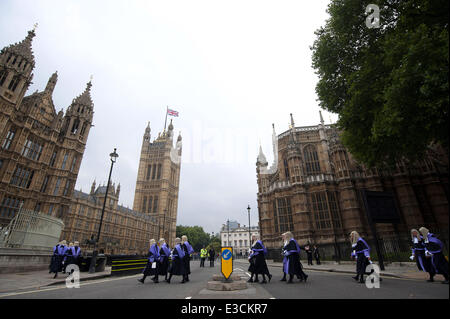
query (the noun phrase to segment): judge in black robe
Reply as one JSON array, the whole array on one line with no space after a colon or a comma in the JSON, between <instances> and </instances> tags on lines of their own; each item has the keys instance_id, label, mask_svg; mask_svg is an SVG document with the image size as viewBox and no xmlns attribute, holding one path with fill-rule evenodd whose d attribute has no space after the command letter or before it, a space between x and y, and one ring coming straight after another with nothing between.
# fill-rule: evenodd
<instances>
[{"instance_id":1,"label":"judge in black robe","mask_svg":"<svg viewBox=\"0 0 450 319\"><path fill-rule=\"evenodd\" d=\"M143 284L147 276L151 276L151 275L155 276L151 279L156 283L158 283L158 263L160 255L159 254L159 249L154 239L150 239L150 247L148 256L148 260L145 268L143 272L143 278L137 280Z\"/></svg>"},{"instance_id":2,"label":"judge in black robe","mask_svg":"<svg viewBox=\"0 0 450 319\"><path fill-rule=\"evenodd\" d=\"M72 249L73 261L74 265L75 264L79 267L80 267L81 257L81 249L79 246L79 242L75 240L74 245Z\"/></svg>"},{"instance_id":3,"label":"judge in black robe","mask_svg":"<svg viewBox=\"0 0 450 319\"><path fill-rule=\"evenodd\" d=\"M303 272L302 267L300 261L300 247L294 238L292 232L288 232L284 234L285 244L283 248L283 256L284 254L283 267L284 276L282 280L283 281L287 280L285 278L286 274L289 274L289 281L286 283L293 283L293 279L294 275L302 281L304 280L306 281L308 276Z\"/></svg>"},{"instance_id":4,"label":"judge in black robe","mask_svg":"<svg viewBox=\"0 0 450 319\"><path fill-rule=\"evenodd\" d=\"M161 275L165 276L165 280L167 280L169 264L169 259L171 252L164 239L160 239L160 249L159 254L160 252L159 267L159 275Z\"/></svg>"},{"instance_id":5,"label":"judge in black robe","mask_svg":"<svg viewBox=\"0 0 450 319\"><path fill-rule=\"evenodd\" d=\"M350 236L352 244L352 252L351 256L356 259L356 276L352 278L361 283L365 282L363 278L366 273L366 268L370 263L370 248L366 241L362 238L359 235L356 231L352 231Z\"/></svg>"},{"instance_id":6,"label":"judge in black robe","mask_svg":"<svg viewBox=\"0 0 450 319\"><path fill-rule=\"evenodd\" d=\"M448 262L445 258L442 251L443 249L443 244L434 234L430 233L428 229L422 226L419 230L422 235L423 235L425 248L426 248L426 254L431 254L431 263L434 268L436 273L443 275L446 280L441 283L446 284L450 283L449 282L449 267Z\"/></svg>"},{"instance_id":7,"label":"judge in black robe","mask_svg":"<svg viewBox=\"0 0 450 319\"><path fill-rule=\"evenodd\" d=\"M260 283L267 283L265 276L267 275L269 278L269 283L272 277L269 271L266 263L265 256L267 253L267 251L263 244L261 240L258 240L258 236L254 235L253 234L252 239L254 244L251 249L252 252L250 253L249 258L250 265L248 270L251 272L251 277L248 282L259 282L258 277L259 274L262 274L264 280ZM252 279L255 274L255 280Z\"/></svg>"},{"instance_id":8,"label":"judge in black robe","mask_svg":"<svg viewBox=\"0 0 450 319\"><path fill-rule=\"evenodd\" d=\"M49 273L55 273L54 278L58 277L57 276L57 273L61 270L59 270L61 262L61 258L59 254L59 249L60 243L58 243L58 244L54 246L53 251L53 255L52 255L50 264L49 269Z\"/></svg>"},{"instance_id":9,"label":"judge in black robe","mask_svg":"<svg viewBox=\"0 0 450 319\"><path fill-rule=\"evenodd\" d=\"M431 256L426 256L426 250L423 237L420 234L416 229L412 229L411 232L412 241L413 243L411 259L415 259L417 267L420 271L429 272L429 277L428 282L434 282L435 270L431 262Z\"/></svg>"},{"instance_id":10,"label":"judge in black robe","mask_svg":"<svg viewBox=\"0 0 450 319\"><path fill-rule=\"evenodd\" d=\"M175 246L173 250L172 251L172 262L170 267L169 268L169 279L168 277L167 281L169 284L173 275L182 276L183 278L184 279L180 282L185 284L186 280L185 274L186 274L184 258L185 257L185 253L182 247L181 246L181 239L176 237L175 242Z\"/></svg>"},{"instance_id":11,"label":"judge in black robe","mask_svg":"<svg viewBox=\"0 0 450 319\"><path fill-rule=\"evenodd\" d=\"M63 272L65 273L66 269L68 265L73 264L75 259L73 255L73 250L74 244L72 243L70 243L66 252L66 254L64 260Z\"/></svg>"},{"instance_id":12,"label":"judge in black robe","mask_svg":"<svg viewBox=\"0 0 450 319\"><path fill-rule=\"evenodd\" d=\"M185 273L185 281L188 282L189 280L189 274L191 273L190 268L190 255L194 253L194 250L188 241L187 236L183 235L181 239L182 241L181 246L184 251L185 255L183 261L184 261Z\"/></svg>"}]
</instances>

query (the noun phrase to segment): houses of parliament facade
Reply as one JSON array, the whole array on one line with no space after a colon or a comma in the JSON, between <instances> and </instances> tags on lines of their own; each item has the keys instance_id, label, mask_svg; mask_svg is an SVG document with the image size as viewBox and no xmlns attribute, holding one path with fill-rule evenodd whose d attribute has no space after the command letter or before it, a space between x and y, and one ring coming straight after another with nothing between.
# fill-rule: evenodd
<instances>
[{"instance_id":1,"label":"houses of parliament facade","mask_svg":"<svg viewBox=\"0 0 450 319\"><path fill-rule=\"evenodd\" d=\"M84 90L75 98L65 111L57 111L52 95L58 79L57 71L51 75L44 90L25 95L32 81L35 62L32 46L35 30L31 30L23 41L2 48L0 55L0 227L7 226L22 208L39 212L61 219L65 223L60 240L79 241L82 248L89 249L88 240L97 235L106 190L109 186L98 249L106 253L145 253L148 249L148 243L151 238L166 237L170 243L174 239L177 214L181 150L181 134L173 146L173 126L171 122L168 130L161 133L154 142L150 142L150 125L146 128L144 133L133 209L118 205L120 185L97 185L93 182L90 192L86 193L74 189L90 131L93 125L94 105L91 95L92 82L88 82Z\"/></svg>"},{"instance_id":2,"label":"houses of parliament facade","mask_svg":"<svg viewBox=\"0 0 450 319\"><path fill-rule=\"evenodd\" d=\"M410 163L406 161L398 162L395 169L387 170L368 169L356 162L340 141L338 130L332 125L325 125L321 113L319 125L305 127L295 127L292 113L290 129L277 136L274 127L272 137L274 162L270 167L261 147L256 164L258 190L257 197L261 238L268 248L273 249L278 257L281 244L281 234L290 230L301 245L317 244L322 251L322 255L349 258L351 249L349 238L350 231L356 230L371 242L374 238L365 209L363 191L373 191L392 194L397 207L399 218L397 223L375 223L375 230L384 252L406 251L410 254L410 229L425 226L438 235L448 246L449 201L448 196L448 155L446 151L437 146L430 147L425 157L420 162Z\"/></svg>"}]
</instances>

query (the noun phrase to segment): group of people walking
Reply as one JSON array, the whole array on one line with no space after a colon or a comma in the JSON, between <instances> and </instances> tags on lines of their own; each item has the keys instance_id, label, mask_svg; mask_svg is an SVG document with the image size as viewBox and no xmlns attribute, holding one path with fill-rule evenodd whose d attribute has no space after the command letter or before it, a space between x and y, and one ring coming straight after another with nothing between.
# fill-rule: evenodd
<instances>
[{"instance_id":1,"label":"group of people walking","mask_svg":"<svg viewBox=\"0 0 450 319\"><path fill-rule=\"evenodd\" d=\"M166 282L170 283L173 276L182 276L182 284L189 281L191 257L194 251L186 236L175 239L175 247L170 249L163 237L157 242L151 238L148 260L141 279L137 279L141 284L145 282L146 277L153 276L152 281L158 284L160 276L164 276ZM428 282L433 282L435 274L442 274L445 279L444 284L448 284L448 263L443 253L443 243L424 226L418 229L411 229L412 249L411 260L415 260L419 270L429 273ZM281 253L283 257L283 276L281 281L285 281L289 284L293 283L294 275L300 282L307 281L308 276L304 273L300 258L301 249L291 232L287 232L282 235L283 246ZM60 271L66 273L66 267L71 264L79 265L81 258L81 249L78 241L68 244L64 239L54 247L48 273L54 273L55 279ZM270 282L272 278L266 262L267 249L257 235L252 235L252 246L248 258L250 264L248 270L251 274L249 282L260 282L258 276L262 275L262 283ZM372 263L370 256L370 245L355 231L351 231L350 236L352 247L351 257L356 260L356 276L352 277L358 282L364 283L364 275L370 275L366 270L368 265ZM203 247L200 252L200 267L204 267L205 260L208 256L210 263L210 267L214 267L215 252L212 248L208 251ZM314 246L315 252L310 250L309 245L305 247L308 257L308 264L312 264L312 255L315 254L317 264L320 264L318 249Z\"/></svg>"},{"instance_id":2,"label":"group of people walking","mask_svg":"<svg viewBox=\"0 0 450 319\"><path fill-rule=\"evenodd\" d=\"M181 284L189 281L190 267L190 260L191 256L194 252L194 250L188 241L187 236L183 236L180 238L175 238L175 246L171 251L163 237L157 242L153 239L150 240L150 246L148 260L141 279L138 279L139 282L144 283L147 276L153 276L152 280L155 284L159 282L159 276L164 276L167 283L171 283L172 276L182 276ZM168 261L170 257L171 262Z\"/></svg>"},{"instance_id":3,"label":"group of people walking","mask_svg":"<svg viewBox=\"0 0 450 319\"><path fill-rule=\"evenodd\" d=\"M215 253L214 249L211 247L209 250L209 252L205 247L202 247L201 251L200 249L200 267L205 267L205 262L206 258L208 258L210 262L210 267L214 267L214 261L216 256Z\"/></svg>"},{"instance_id":4,"label":"group of people walking","mask_svg":"<svg viewBox=\"0 0 450 319\"><path fill-rule=\"evenodd\" d=\"M448 273L449 265L443 254L443 243L425 227L421 227L418 232L415 228L411 230L411 236L413 245L411 259L412 260L416 259L416 263L419 270L429 273L429 277L428 282L433 282L435 274L440 274L444 276L445 280L441 283L448 284Z\"/></svg>"},{"instance_id":5,"label":"group of people walking","mask_svg":"<svg viewBox=\"0 0 450 319\"><path fill-rule=\"evenodd\" d=\"M415 229L411 229L412 247L412 254L410 258L412 260L416 260L417 266L420 271L429 272L429 277L428 282L433 282L435 274L440 274L444 276L445 280L441 283L448 284L448 263L443 254L443 243L425 227L421 227L419 231ZM351 256L356 259L356 276L352 278L361 283L364 283L364 275L367 274L366 269L367 266L372 263L370 256L370 247L364 239L354 230L350 235L350 239L352 243L352 252Z\"/></svg>"},{"instance_id":6,"label":"group of people walking","mask_svg":"<svg viewBox=\"0 0 450 319\"><path fill-rule=\"evenodd\" d=\"M282 250L283 262L283 269L282 267L283 275L281 281L285 281L289 284L293 283L293 279L295 275L301 282L307 280L308 276L303 272L303 268L300 259L300 253L301 249L291 232L287 232L282 235L283 246ZM258 275L262 275L263 279L260 283L267 283L266 275L270 281L272 277L268 269L265 257L267 254L267 249L257 235L253 235L252 240L253 244L248 258L250 264L248 271L252 274L248 282L259 282ZM289 275L289 279L287 279L287 275Z\"/></svg>"},{"instance_id":7,"label":"group of people walking","mask_svg":"<svg viewBox=\"0 0 450 319\"><path fill-rule=\"evenodd\" d=\"M53 247L53 254L51 260L49 268L49 273L53 273L55 274L53 278L57 278L58 272L66 273L66 269L68 265L73 264L80 266L81 256L81 249L78 241L72 242L67 246L66 240L63 240Z\"/></svg>"}]
</instances>

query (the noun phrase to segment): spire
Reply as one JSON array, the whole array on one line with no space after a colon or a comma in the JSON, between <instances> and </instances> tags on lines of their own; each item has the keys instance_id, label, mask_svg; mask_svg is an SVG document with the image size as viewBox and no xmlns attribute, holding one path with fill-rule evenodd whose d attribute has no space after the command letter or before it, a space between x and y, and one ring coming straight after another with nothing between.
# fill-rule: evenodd
<instances>
[{"instance_id":1,"label":"spire","mask_svg":"<svg viewBox=\"0 0 450 319\"><path fill-rule=\"evenodd\" d=\"M51 76L49 79L44 92L48 93L48 94L52 95L54 89L56 85L58 77L57 71L55 71Z\"/></svg>"},{"instance_id":2,"label":"spire","mask_svg":"<svg viewBox=\"0 0 450 319\"><path fill-rule=\"evenodd\" d=\"M90 194L94 194L96 185L96 182L94 178L94 181L91 187L91 191Z\"/></svg>"},{"instance_id":3,"label":"spire","mask_svg":"<svg viewBox=\"0 0 450 319\"><path fill-rule=\"evenodd\" d=\"M261 144L259 148L259 153L257 159L257 163L262 164L267 164L267 161L265 155L264 156L263 152Z\"/></svg>"},{"instance_id":4,"label":"spire","mask_svg":"<svg viewBox=\"0 0 450 319\"><path fill-rule=\"evenodd\" d=\"M321 112L319 109L320 121L323 126L324 122L323 117Z\"/></svg>"},{"instance_id":5,"label":"spire","mask_svg":"<svg viewBox=\"0 0 450 319\"><path fill-rule=\"evenodd\" d=\"M179 134L177 139L178 143L180 141L182 141L181 131L179 131Z\"/></svg>"},{"instance_id":6,"label":"spire","mask_svg":"<svg viewBox=\"0 0 450 319\"><path fill-rule=\"evenodd\" d=\"M292 130L295 126L292 113L290 113L291 124L291 128Z\"/></svg>"},{"instance_id":7,"label":"spire","mask_svg":"<svg viewBox=\"0 0 450 319\"><path fill-rule=\"evenodd\" d=\"M32 41L36 34L35 33L35 29L28 31L28 34L25 39L18 43L13 44L3 49L2 52L7 51L8 51L18 56L21 56L30 63L34 66L35 62L34 61L34 56L32 50Z\"/></svg>"},{"instance_id":8,"label":"spire","mask_svg":"<svg viewBox=\"0 0 450 319\"><path fill-rule=\"evenodd\" d=\"M93 106L92 97L91 99L90 90L93 84L91 83L92 77L91 80L87 83L85 91L80 95L73 100L72 104L81 104L92 108Z\"/></svg>"}]
</instances>

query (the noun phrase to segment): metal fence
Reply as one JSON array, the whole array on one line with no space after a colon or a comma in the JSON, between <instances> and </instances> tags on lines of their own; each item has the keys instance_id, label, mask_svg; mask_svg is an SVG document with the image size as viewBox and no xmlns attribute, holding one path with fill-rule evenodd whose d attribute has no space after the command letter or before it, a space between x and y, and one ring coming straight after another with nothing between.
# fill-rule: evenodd
<instances>
[{"instance_id":1,"label":"metal fence","mask_svg":"<svg viewBox=\"0 0 450 319\"><path fill-rule=\"evenodd\" d=\"M16 216L11 221L9 225L0 230L0 247L11 248L28 248L32 249L37 248L43 248L47 249L53 247L59 240L64 224L62 220L45 214L30 210L20 209Z\"/></svg>"},{"instance_id":2,"label":"metal fence","mask_svg":"<svg viewBox=\"0 0 450 319\"><path fill-rule=\"evenodd\" d=\"M385 236L377 239L384 262L388 263L395 262L411 262L409 258L412 253L412 245L410 237L406 236L409 234L399 234L401 235ZM350 242L344 243L340 242L333 245L319 245L319 249L322 260L348 261L352 259L350 257L352 250ZM448 256L448 250L449 236L448 232L440 232L434 234L444 243L443 251L444 255ZM370 254L372 259L378 261L378 257L374 240L372 238L366 239L367 242L371 248ZM306 255L303 250L302 257L306 259Z\"/></svg>"}]
</instances>

